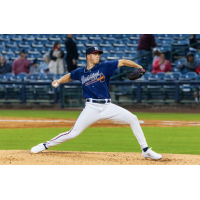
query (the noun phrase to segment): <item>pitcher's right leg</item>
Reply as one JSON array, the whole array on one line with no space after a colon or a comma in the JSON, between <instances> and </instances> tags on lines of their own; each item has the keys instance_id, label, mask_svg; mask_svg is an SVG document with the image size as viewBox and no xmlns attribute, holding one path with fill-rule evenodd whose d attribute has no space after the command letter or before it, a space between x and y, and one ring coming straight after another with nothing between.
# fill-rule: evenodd
<instances>
[{"instance_id":1,"label":"pitcher's right leg","mask_svg":"<svg viewBox=\"0 0 200 200\"><path fill-rule=\"evenodd\" d=\"M75 123L74 127L69 131L62 133L57 136L49 141L45 142L47 143L42 143L36 146L31 149L31 153L38 153L44 150L49 148L67 141L76 137L82 133L85 129L100 119L100 115L98 107L95 106L90 103L86 103L86 106Z\"/></svg>"}]
</instances>

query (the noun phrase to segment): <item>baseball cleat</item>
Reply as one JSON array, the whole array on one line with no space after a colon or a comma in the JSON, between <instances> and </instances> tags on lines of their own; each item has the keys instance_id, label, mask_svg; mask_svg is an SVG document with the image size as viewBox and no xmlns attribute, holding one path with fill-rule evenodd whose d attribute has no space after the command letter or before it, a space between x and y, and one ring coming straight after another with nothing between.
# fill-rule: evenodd
<instances>
[{"instance_id":1,"label":"baseball cleat","mask_svg":"<svg viewBox=\"0 0 200 200\"><path fill-rule=\"evenodd\" d=\"M150 149L152 148L149 148L146 152L142 151L142 156L146 158L149 158L157 160L157 159L161 159L162 157L162 155L158 154L155 152Z\"/></svg>"},{"instance_id":2,"label":"baseball cleat","mask_svg":"<svg viewBox=\"0 0 200 200\"><path fill-rule=\"evenodd\" d=\"M43 151L46 150L45 146L42 142L41 144L39 144L31 149L30 152L31 153L38 153Z\"/></svg>"}]
</instances>

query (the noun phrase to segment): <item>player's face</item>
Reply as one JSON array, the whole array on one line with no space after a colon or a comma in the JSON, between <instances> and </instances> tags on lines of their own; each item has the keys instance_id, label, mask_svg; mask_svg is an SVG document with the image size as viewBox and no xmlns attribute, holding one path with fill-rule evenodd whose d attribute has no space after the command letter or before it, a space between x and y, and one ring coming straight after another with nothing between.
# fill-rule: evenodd
<instances>
[{"instance_id":1,"label":"player's face","mask_svg":"<svg viewBox=\"0 0 200 200\"><path fill-rule=\"evenodd\" d=\"M100 59L100 54L98 53L92 53L94 54L90 54L90 61L95 64L98 64Z\"/></svg>"}]
</instances>

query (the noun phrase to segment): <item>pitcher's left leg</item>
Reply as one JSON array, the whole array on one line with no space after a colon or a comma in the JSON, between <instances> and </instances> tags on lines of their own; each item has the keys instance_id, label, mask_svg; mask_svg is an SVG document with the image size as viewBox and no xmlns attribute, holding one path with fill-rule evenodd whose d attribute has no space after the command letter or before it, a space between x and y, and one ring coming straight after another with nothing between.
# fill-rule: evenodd
<instances>
[{"instance_id":1,"label":"pitcher's left leg","mask_svg":"<svg viewBox=\"0 0 200 200\"><path fill-rule=\"evenodd\" d=\"M137 117L127 110L118 106L114 104L108 104L110 105L106 106L102 113L102 118L104 119L108 119L114 121L121 121L130 124L132 130L140 145L142 149L142 156L146 158L159 159L163 158L162 157L162 155L158 154L155 152L150 149L152 148L148 148L148 146L144 135L140 125Z\"/></svg>"},{"instance_id":2,"label":"pitcher's left leg","mask_svg":"<svg viewBox=\"0 0 200 200\"><path fill-rule=\"evenodd\" d=\"M146 140L140 125L137 117L127 110L123 108L111 103L111 104L107 106L107 108L103 111L102 116L104 119L108 119L114 121L119 121L124 122L130 124L132 130L140 145L142 149L148 147Z\"/></svg>"}]
</instances>

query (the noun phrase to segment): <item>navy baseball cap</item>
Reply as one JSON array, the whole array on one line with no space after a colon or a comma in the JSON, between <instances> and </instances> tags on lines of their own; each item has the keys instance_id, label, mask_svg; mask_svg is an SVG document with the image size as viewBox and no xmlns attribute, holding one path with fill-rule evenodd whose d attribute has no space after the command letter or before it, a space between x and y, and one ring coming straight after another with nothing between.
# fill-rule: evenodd
<instances>
[{"instance_id":1,"label":"navy baseball cap","mask_svg":"<svg viewBox=\"0 0 200 200\"><path fill-rule=\"evenodd\" d=\"M86 56L93 53L100 52L98 53L103 54L103 51L98 49L98 47L89 47L86 51Z\"/></svg>"},{"instance_id":2,"label":"navy baseball cap","mask_svg":"<svg viewBox=\"0 0 200 200\"><path fill-rule=\"evenodd\" d=\"M187 55L187 57L191 55L194 56L194 53L192 52L188 52Z\"/></svg>"}]
</instances>

